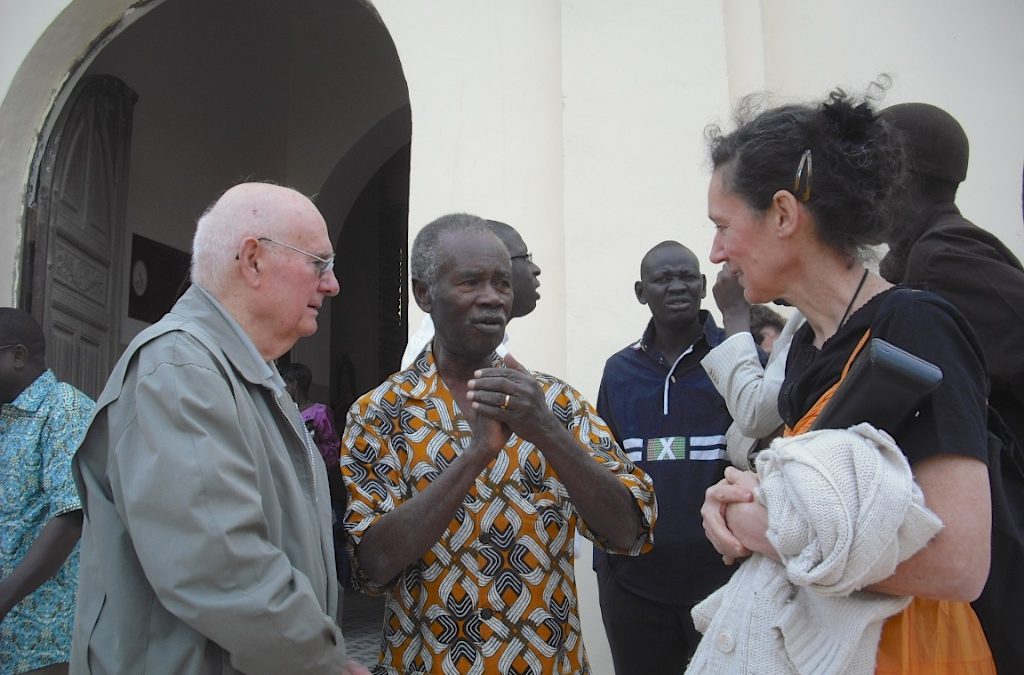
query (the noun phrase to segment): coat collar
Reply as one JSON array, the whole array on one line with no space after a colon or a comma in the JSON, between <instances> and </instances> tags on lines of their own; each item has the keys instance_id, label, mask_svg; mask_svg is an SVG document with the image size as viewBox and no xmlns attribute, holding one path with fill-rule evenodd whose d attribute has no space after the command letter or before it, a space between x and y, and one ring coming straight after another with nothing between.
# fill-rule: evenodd
<instances>
[{"instance_id":1,"label":"coat collar","mask_svg":"<svg viewBox=\"0 0 1024 675\"><path fill-rule=\"evenodd\" d=\"M252 383L279 389L283 388L283 382L272 362L264 360L251 339L240 325L211 293L194 283L175 305L168 315L168 319L178 318L183 320L182 329L191 333L202 332L216 344L241 377Z\"/></svg>"}]
</instances>

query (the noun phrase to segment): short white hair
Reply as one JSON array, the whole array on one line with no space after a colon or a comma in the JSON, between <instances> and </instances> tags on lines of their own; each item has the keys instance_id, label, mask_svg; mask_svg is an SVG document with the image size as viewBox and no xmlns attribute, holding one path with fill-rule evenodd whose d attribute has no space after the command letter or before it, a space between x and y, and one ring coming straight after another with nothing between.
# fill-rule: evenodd
<instances>
[{"instance_id":1,"label":"short white hair","mask_svg":"<svg viewBox=\"0 0 1024 675\"><path fill-rule=\"evenodd\" d=\"M215 226L211 214L215 203L205 210L198 220L192 246L191 279L193 283L209 290L217 289L220 285L222 272L226 267L237 250L237 244L240 238L228 228Z\"/></svg>"},{"instance_id":2,"label":"short white hair","mask_svg":"<svg viewBox=\"0 0 1024 675\"><path fill-rule=\"evenodd\" d=\"M237 257L241 243L247 237L276 237L281 226L279 221L280 208L273 198L281 196L279 191L295 192L272 183L241 183L230 188L205 210L198 220L192 246L191 281L212 292L222 291L227 275Z\"/></svg>"}]
</instances>

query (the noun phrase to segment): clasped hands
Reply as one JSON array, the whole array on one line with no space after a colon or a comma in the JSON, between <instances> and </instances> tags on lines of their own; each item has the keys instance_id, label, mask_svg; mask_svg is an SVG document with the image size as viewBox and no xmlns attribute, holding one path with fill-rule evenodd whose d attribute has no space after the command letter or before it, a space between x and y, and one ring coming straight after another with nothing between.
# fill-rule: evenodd
<instances>
[{"instance_id":1,"label":"clasped hands","mask_svg":"<svg viewBox=\"0 0 1024 675\"><path fill-rule=\"evenodd\" d=\"M750 555L755 552L778 557L766 536L768 522L766 509L754 499L754 492L760 483L755 473L728 467L722 480L707 489L701 512L705 534L716 550L720 553L725 564L730 566L736 560Z\"/></svg>"},{"instance_id":2,"label":"clasped hands","mask_svg":"<svg viewBox=\"0 0 1024 675\"><path fill-rule=\"evenodd\" d=\"M469 383L467 396L471 402L472 414L467 415L474 432L474 438L484 443L484 447L495 453L503 447L512 432L538 446L544 445L544 440L560 428L556 419L546 404L544 394L533 375L512 356L508 355L504 357L506 367L478 369Z\"/></svg>"}]
</instances>

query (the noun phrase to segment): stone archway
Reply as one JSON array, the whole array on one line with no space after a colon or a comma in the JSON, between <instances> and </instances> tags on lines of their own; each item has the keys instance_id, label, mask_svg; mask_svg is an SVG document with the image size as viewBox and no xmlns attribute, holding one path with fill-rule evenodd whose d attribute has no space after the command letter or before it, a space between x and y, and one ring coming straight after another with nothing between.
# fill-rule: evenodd
<instances>
[{"instance_id":1,"label":"stone archway","mask_svg":"<svg viewBox=\"0 0 1024 675\"><path fill-rule=\"evenodd\" d=\"M96 7L96 2L72 1L44 33L23 65L2 106L14 114L0 123L15 152L31 153L44 145L68 91L82 75L115 75L138 93L129 176L124 253L118 262L118 275L128 263L130 236L139 235L183 251L189 251L192 225L205 206L224 188L246 178L274 180L313 195L324 190L338 165L358 163L360 142L396 114L408 120L408 90L393 41L370 2L362 0L320 0L296 5L268 0L226 0L215 4L196 0L151 0L130 5L122 2L118 12ZM330 316L324 316L319 334L297 345L293 358L320 363L320 396L327 397L331 356ZM18 201L26 207L7 221L23 224L25 212L34 208L33 192L39 161L18 187ZM351 173L350 192L360 194L387 158L379 158ZM30 81L39 80L38 69L50 73L63 69L67 76L55 97ZM118 350L144 325L126 317L118 340ZM410 143L408 123L401 138L387 141L400 147ZM0 171L0 194L13 191ZM26 129L44 129L26 138Z\"/></svg>"}]
</instances>

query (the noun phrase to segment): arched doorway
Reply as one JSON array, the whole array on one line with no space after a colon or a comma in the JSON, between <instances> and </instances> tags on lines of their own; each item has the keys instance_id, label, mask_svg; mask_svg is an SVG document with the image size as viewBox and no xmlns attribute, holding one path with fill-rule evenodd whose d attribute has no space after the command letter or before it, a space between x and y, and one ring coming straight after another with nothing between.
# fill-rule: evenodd
<instances>
[{"instance_id":1,"label":"arched doorway","mask_svg":"<svg viewBox=\"0 0 1024 675\"><path fill-rule=\"evenodd\" d=\"M360 0L311 0L301 3L281 3L274 0L166 0L146 3L147 12L107 42L83 35L83 44L96 44L79 61L87 65L70 75L67 85L96 76L117 78L138 95L131 119L131 148L124 177L123 233L112 253L106 280L111 290L114 331L101 346L116 355L146 323L127 314L133 239L141 238L187 254L195 221L209 202L230 185L246 179L273 180L322 199L337 191L336 168L348 165L346 192L381 196L379 171L389 157L366 156L367 138L388 137L370 146L409 147L408 90L393 42L371 3ZM372 257L404 257L408 196L408 163L405 159L404 195L395 191L397 163L390 163L386 208L369 209L344 228L388 232L381 240L394 251L372 252L353 244L338 245L349 210L333 212L329 218L332 236L339 251L339 268L358 268ZM339 392L332 326L339 322L337 303L322 316L318 334L297 344L290 358L307 362L314 371L314 396L322 401ZM53 310L48 300L32 300L40 285L53 284L53 267L35 268L36 291L31 266L23 265L20 301L42 318ZM388 268L380 286L397 292L402 305L406 284L404 264ZM390 340L405 340L404 314L399 322L373 324ZM51 110L48 139L61 136L64 103ZM390 310L348 319L363 322L396 315ZM349 354L357 362L379 361L378 353ZM26 199L31 209L38 203L35 182ZM73 381L74 362L57 374ZM397 114L406 124L381 124ZM43 163L37 159L33 178L39 177ZM350 288L343 292L366 293L364 289ZM393 294L380 297L394 305ZM150 276L168 272L150 268Z\"/></svg>"}]
</instances>

